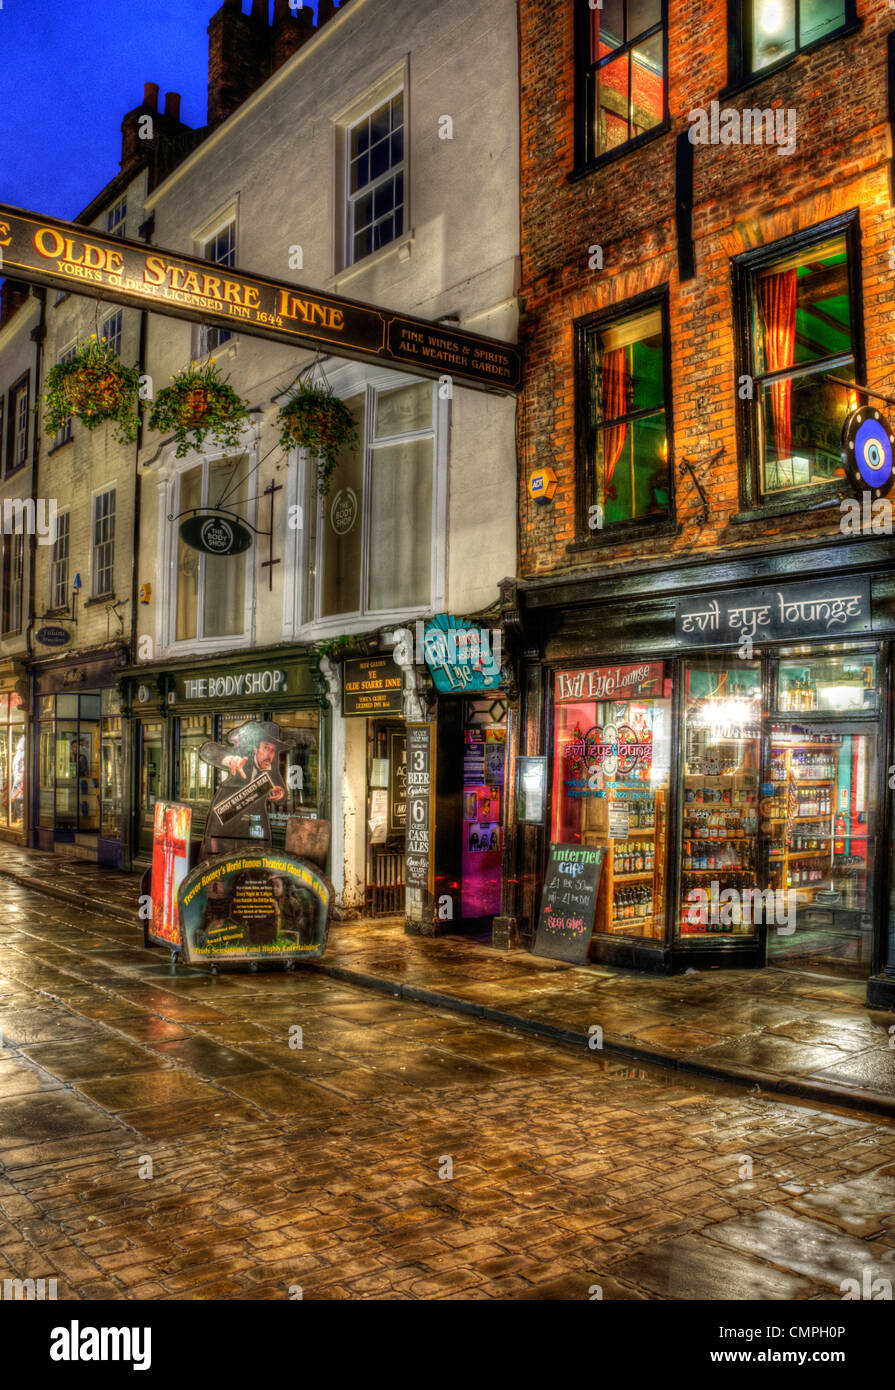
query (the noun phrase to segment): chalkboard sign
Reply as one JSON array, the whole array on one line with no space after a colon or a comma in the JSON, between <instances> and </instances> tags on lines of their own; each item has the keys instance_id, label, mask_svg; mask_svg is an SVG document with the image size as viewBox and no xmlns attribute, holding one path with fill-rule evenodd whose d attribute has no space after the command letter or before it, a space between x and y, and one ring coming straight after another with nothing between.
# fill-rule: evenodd
<instances>
[{"instance_id":1,"label":"chalkboard sign","mask_svg":"<svg viewBox=\"0 0 895 1390\"><path fill-rule=\"evenodd\" d=\"M550 851L533 953L574 963L585 964L592 931L605 847L553 844Z\"/></svg>"}]
</instances>

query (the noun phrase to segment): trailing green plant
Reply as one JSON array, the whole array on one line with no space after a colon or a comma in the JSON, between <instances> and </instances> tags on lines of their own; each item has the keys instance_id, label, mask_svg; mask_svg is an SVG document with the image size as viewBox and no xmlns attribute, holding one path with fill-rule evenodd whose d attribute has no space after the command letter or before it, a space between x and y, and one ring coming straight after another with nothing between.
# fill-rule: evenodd
<instances>
[{"instance_id":1,"label":"trailing green plant","mask_svg":"<svg viewBox=\"0 0 895 1390\"><path fill-rule=\"evenodd\" d=\"M358 444L358 434L355 422L347 406L327 388L318 387L306 380L298 382L292 394L279 411L277 422L281 427L280 444L284 452L298 445L316 456L318 461L317 481L320 495L327 496L341 449Z\"/></svg>"},{"instance_id":2,"label":"trailing green plant","mask_svg":"<svg viewBox=\"0 0 895 1390\"><path fill-rule=\"evenodd\" d=\"M108 422L115 422L118 442L131 444L136 440L139 423L137 408L139 373L135 368L125 366L106 339L92 335L89 342L78 345L66 361L55 364L47 374L43 393L44 427L52 435L63 429L70 418L75 418L91 431Z\"/></svg>"},{"instance_id":3,"label":"trailing green plant","mask_svg":"<svg viewBox=\"0 0 895 1390\"><path fill-rule=\"evenodd\" d=\"M155 398L149 420L150 428L163 432L172 432L177 443L176 456L180 458L200 447L209 436L226 449L236 449L241 445L242 427L248 416L247 406L227 380L219 375L214 359L200 367L195 361L171 379L171 385L160 390Z\"/></svg>"},{"instance_id":4,"label":"trailing green plant","mask_svg":"<svg viewBox=\"0 0 895 1390\"><path fill-rule=\"evenodd\" d=\"M316 652L319 657L326 657L331 660L335 658L342 652L352 646L356 639L348 635L341 635L333 639L321 641L316 644Z\"/></svg>"}]
</instances>

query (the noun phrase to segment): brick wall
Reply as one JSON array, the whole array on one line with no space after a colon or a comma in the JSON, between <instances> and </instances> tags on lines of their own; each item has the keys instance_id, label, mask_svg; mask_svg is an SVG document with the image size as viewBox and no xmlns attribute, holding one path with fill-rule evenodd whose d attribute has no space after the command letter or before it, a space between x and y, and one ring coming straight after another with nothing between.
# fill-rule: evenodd
<instances>
[{"instance_id":1,"label":"brick wall","mask_svg":"<svg viewBox=\"0 0 895 1390\"><path fill-rule=\"evenodd\" d=\"M746 523L731 521L741 508L736 435L736 372L731 257L859 207L867 383L877 384L894 373L891 250L895 237L888 189L886 39L895 19L885 0L858 0L861 31L830 42L730 97L721 96L727 74L727 0L669 1L669 104L671 129L644 146L571 183L575 144L573 6L520 0L522 175L522 342L528 364L521 415L520 510L520 573L524 579L561 570L610 566L711 552L839 534L839 507ZM701 524L701 503L690 478L676 478L676 533L570 550L575 538L575 398L573 321L661 285L669 286L673 422L671 457L675 476L682 457L692 458L710 498L709 521ZM774 146L695 146L693 225L697 277L679 283L675 218L675 147L677 133L689 129L688 111L714 101L725 107L795 107L799 128L795 154L779 154ZM532 469L551 464L560 479L553 504L537 507L526 492ZM604 269L588 269L588 248L602 246ZM724 458L709 476L707 461L723 444Z\"/></svg>"}]
</instances>

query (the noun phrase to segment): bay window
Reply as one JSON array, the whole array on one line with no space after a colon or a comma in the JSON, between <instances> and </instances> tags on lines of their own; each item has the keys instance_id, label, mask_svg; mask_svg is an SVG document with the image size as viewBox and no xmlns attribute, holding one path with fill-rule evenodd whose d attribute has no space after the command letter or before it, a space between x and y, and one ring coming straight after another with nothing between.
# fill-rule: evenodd
<instances>
[{"instance_id":1,"label":"bay window","mask_svg":"<svg viewBox=\"0 0 895 1390\"><path fill-rule=\"evenodd\" d=\"M354 388L343 397L355 421L359 444L342 452L325 498L317 493L316 466L312 459L304 459L303 512L308 519L305 535L304 590L300 623L306 625L429 609L440 595L443 548L434 519L439 496L438 444L444 433L445 404L437 400L437 387L430 381L412 382L395 374L380 375L374 385L350 368Z\"/></svg>"},{"instance_id":2,"label":"bay window","mask_svg":"<svg viewBox=\"0 0 895 1390\"><path fill-rule=\"evenodd\" d=\"M168 645L204 643L227 645L230 640L244 638L250 631L254 548L242 554L208 555L187 545L180 534L180 524L188 515L220 508L241 519L253 522L254 518L250 497L253 474L248 453L235 456L205 457L188 464L162 490L162 504L171 517L169 571L171 575L166 612Z\"/></svg>"}]
</instances>

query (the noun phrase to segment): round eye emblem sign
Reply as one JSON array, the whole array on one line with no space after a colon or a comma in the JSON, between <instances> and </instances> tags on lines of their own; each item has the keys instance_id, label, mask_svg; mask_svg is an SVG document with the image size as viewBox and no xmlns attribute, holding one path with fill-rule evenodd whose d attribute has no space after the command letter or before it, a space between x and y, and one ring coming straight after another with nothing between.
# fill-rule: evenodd
<instances>
[{"instance_id":1,"label":"round eye emblem sign","mask_svg":"<svg viewBox=\"0 0 895 1390\"><path fill-rule=\"evenodd\" d=\"M842 458L848 478L857 492L869 491L875 499L890 489L893 478L893 450L895 446L895 433L886 417L873 407L864 406L850 413L844 422L842 437Z\"/></svg>"}]
</instances>

